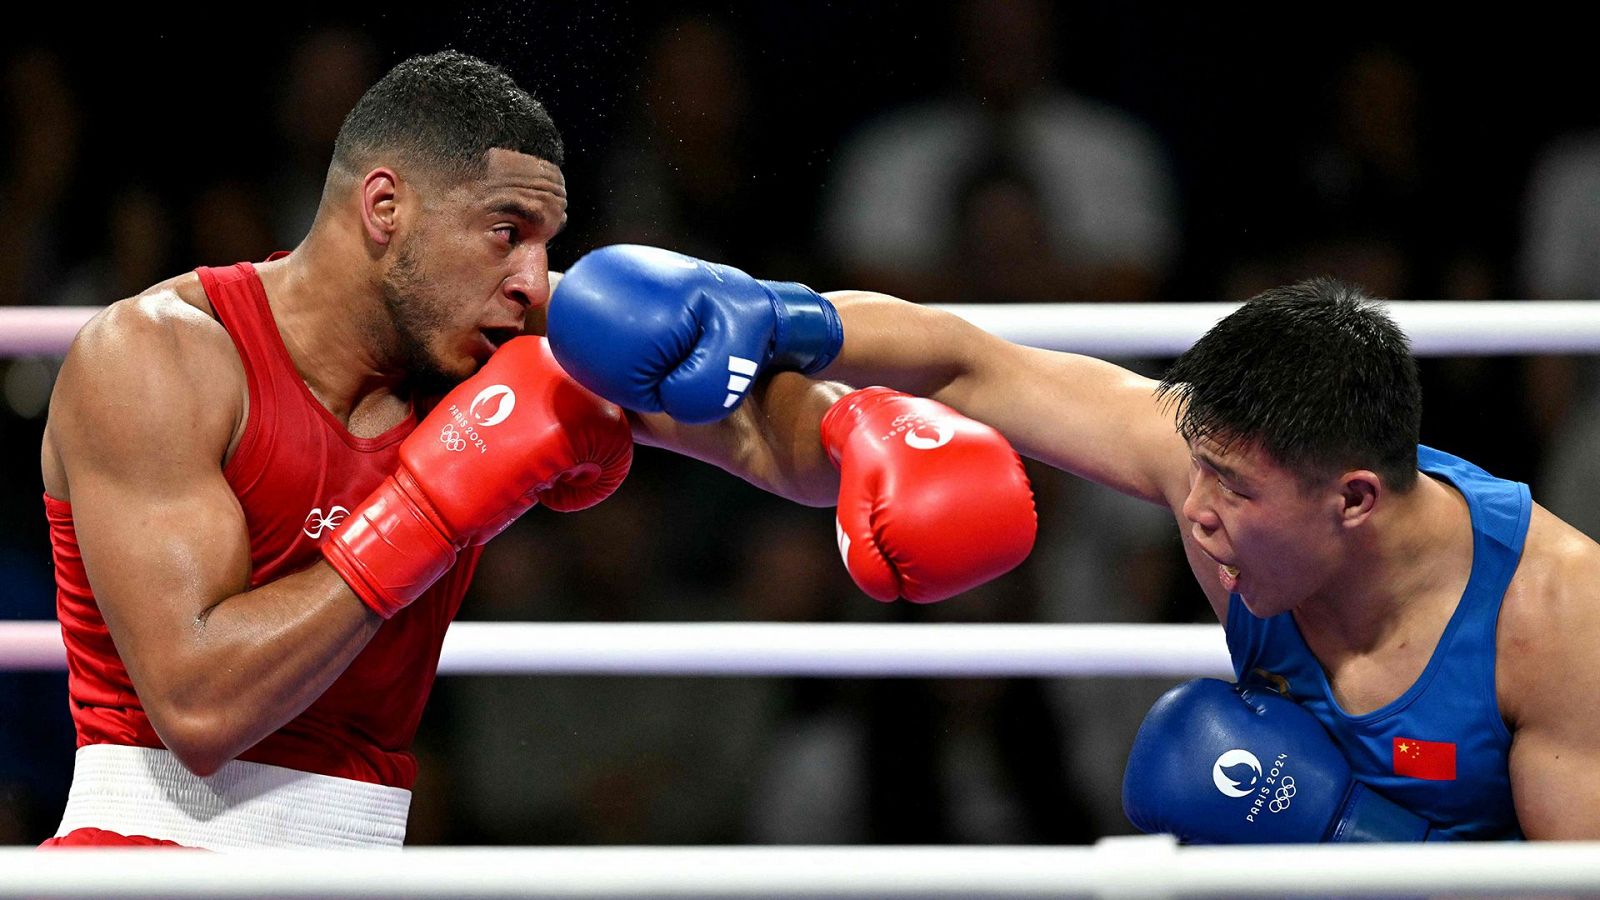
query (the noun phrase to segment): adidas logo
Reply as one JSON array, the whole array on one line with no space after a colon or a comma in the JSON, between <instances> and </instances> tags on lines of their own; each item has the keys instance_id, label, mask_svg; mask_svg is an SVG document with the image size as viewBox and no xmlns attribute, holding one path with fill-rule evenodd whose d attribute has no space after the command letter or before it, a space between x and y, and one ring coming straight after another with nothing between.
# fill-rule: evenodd
<instances>
[{"instance_id":1,"label":"adidas logo","mask_svg":"<svg viewBox=\"0 0 1600 900\"><path fill-rule=\"evenodd\" d=\"M730 356L728 362L728 368L730 375L727 387L728 392L723 404L725 409L731 408L739 402L750 385L759 368L758 364L752 360L736 356Z\"/></svg>"}]
</instances>

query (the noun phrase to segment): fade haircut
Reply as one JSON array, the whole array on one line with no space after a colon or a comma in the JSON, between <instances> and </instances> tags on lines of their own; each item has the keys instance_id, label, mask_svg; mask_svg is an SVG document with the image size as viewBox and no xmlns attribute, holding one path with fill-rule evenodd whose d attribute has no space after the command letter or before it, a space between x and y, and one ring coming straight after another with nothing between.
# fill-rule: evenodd
<instances>
[{"instance_id":1,"label":"fade haircut","mask_svg":"<svg viewBox=\"0 0 1600 900\"><path fill-rule=\"evenodd\" d=\"M391 152L425 172L453 184L481 177L487 170L486 152L496 148L519 152L562 166L564 150L560 134L543 106L515 83L505 71L482 60L453 50L403 60L367 90L344 120L334 146L332 171L358 178L378 157Z\"/></svg>"},{"instance_id":2,"label":"fade haircut","mask_svg":"<svg viewBox=\"0 0 1600 900\"><path fill-rule=\"evenodd\" d=\"M1390 488L1405 493L1415 484L1422 394L1408 339L1378 304L1355 287L1325 276L1262 292L1220 321L1174 363L1160 384L1157 396L1178 406L1178 431L1188 440L1206 439L1226 448L1237 444L1257 446L1301 478L1303 487L1355 467L1374 470Z\"/></svg>"}]
</instances>

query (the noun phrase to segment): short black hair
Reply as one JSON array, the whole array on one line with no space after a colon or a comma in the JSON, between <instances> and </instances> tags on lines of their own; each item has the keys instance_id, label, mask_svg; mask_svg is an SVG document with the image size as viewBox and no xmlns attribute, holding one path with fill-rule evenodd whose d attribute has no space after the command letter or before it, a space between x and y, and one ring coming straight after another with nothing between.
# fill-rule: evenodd
<instances>
[{"instance_id":1,"label":"short black hair","mask_svg":"<svg viewBox=\"0 0 1600 900\"><path fill-rule=\"evenodd\" d=\"M1415 483L1421 414L1421 392L1416 364L1407 338L1379 304L1356 287L1331 278L1321 277L1262 292L1217 323L1170 367L1156 394L1179 405L1178 430L1187 440L1209 439L1225 447L1240 443L1256 445L1308 483L1353 467L1374 470L1391 487L1404 493Z\"/></svg>"},{"instance_id":2,"label":"short black hair","mask_svg":"<svg viewBox=\"0 0 1600 900\"><path fill-rule=\"evenodd\" d=\"M452 50L403 60L368 89L345 119L335 142L333 168L355 176L381 152L398 151L406 160L457 182L479 177L486 171L488 150L498 148L531 155L561 167L565 156L561 137L546 109L501 69L478 58Z\"/></svg>"}]
</instances>

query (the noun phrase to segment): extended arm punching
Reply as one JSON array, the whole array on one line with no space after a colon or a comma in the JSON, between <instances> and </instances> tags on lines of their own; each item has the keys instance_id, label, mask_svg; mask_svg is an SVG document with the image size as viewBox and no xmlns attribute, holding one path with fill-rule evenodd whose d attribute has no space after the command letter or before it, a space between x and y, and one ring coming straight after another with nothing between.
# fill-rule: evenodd
<instances>
[{"instance_id":1,"label":"extended arm punching","mask_svg":"<svg viewBox=\"0 0 1600 900\"><path fill-rule=\"evenodd\" d=\"M1187 490L1188 451L1173 427L1173 412L1155 398L1156 382L1108 362L1086 356L1027 347L1000 339L949 313L871 292L846 291L827 294L839 312L846 337L840 354L819 376L856 384L881 384L936 399L971 417L998 428L1023 454L1143 500L1176 509Z\"/></svg>"},{"instance_id":2,"label":"extended arm punching","mask_svg":"<svg viewBox=\"0 0 1600 900\"><path fill-rule=\"evenodd\" d=\"M816 505L828 504L839 465L839 537L847 566L863 590L880 599L939 600L1014 568L1031 549L1036 525L1030 489L1017 456L998 433L940 404L888 391L846 394L838 387L813 384L784 369L806 374L823 369L839 350L842 334L832 303L800 284L760 281L738 270L652 248L615 246L590 253L564 274L551 300L547 320L552 350L572 376L602 395L636 412L640 439L711 461L773 491Z\"/></svg>"},{"instance_id":3,"label":"extended arm punching","mask_svg":"<svg viewBox=\"0 0 1600 900\"><path fill-rule=\"evenodd\" d=\"M1215 564L1198 548L1184 509L1199 473L1155 382L1101 360L1013 345L948 314L865 291L817 295L752 279L742 272L649 248L611 247L592 254L571 271L551 301L549 324L554 351L578 378L626 407L688 411L688 417L745 403L748 381L796 356L817 376L859 385L883 385L931 397L916 399L879 386L849 395L827 415L832 422L859 419L880 404L892 411L875 420L856 422L854 435L838 438L823 426L829 452L846 465L839 514L841 538L852 573L869 593L907 592L906 565L897 566L899 581L880 577L855 538L863 519L874 526L873 549L898 546L880 525L885 521L939 520L964 507L999 508L988 496L967 494L904 516L906 498L939 495L947 483L991 485L1004 468L997 454L944 481L938 466L919 468L902 446L933 446L945 438L939 425L923 429L914 402L942 411L954 431L975 419L988 424L1030 456L1174 512L1195 574L1220 617L1228 607ZM1429 824L1356 783L1340 753L1309 713L1289 702L1215 682L1181 691L1153 711L1129 769L1129 812L1145 828L1170 829L1193 841L1420 839ZM1195 748L1233 737L1288 750L1303 786L1300 801L1240 826L1221 814L1214 801L1239 799L1217 791L1210 767L1226 751ZM838 343L831 327L803 330L798 353L781 326L794 307L838 316ZM847 497L856 483L871 483L898 500L899 508L862 511ZM855 478L848 469L850 452L872 457L892 448L902 454L868 478ZM960 558L951 540L909 540L917 560ZM1004 558L1016 548L967 517L965 535L983 535L986 552ZM899 491L881 488L899 480Z\"/></svg>"},{"instance_id":4,"label":"extended arm punching","mask_svg":"<svg viewBox=\"0 0 1600 900\"><path fill-rule=\"evenodd\" d=\"M646 412L662 411L682 422L712 421L742 403L752 380L765 372L788 368L857 386L880 385L935 399L970 417L995 427L1025 454L1137 497L1176 508L1187 489L1188 452L1173 428L1172 413L1154 397L1155 382L1097 359L1024 347L994 337L952 315L879 294L851 291L819 295L793 283L755 280L741 271L658 249L621 245L599 249L578 262L557 287L550 304L548 326L555 355L580 382L626 408Z\"/></svg>"}]
</instances>

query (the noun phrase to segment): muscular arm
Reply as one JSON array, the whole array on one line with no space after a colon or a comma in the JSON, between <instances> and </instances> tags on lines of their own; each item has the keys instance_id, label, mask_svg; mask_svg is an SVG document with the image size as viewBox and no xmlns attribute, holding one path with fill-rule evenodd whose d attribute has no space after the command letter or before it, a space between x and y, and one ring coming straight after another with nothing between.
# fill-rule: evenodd
<instances>
[{"instance_id":1,"label":"muscular arm","mask_svg":"<svg viewBox=\"0 0 1600 900\"><path fill-rule=\"evenodd\" d=\"M819 433L821 419L831 405L849 390L842 385L814 381L794 373L780 372L758 384L733 416L709 425L684 425L663 414L628 413L638 443L661 447L716 465L762 489L808 506L832 506L836 501L839 485L838 473L823 451Z\"/></svg>"},{"instance_id":2,"label":"muscular arm","mask_svg":"<svg viewBox=\"0 0 1600 900\"><path fill-rule=\"evenodd\" d=\"M209 774L300 713L341 674L382 624L324 562L249 591L250 557L243 512L222 473L223 459L243 410L243 373L226 333L203 313L169 293L117 303L85 327L69 353L52 399L44 456L47 489L70 504L83 559L98 604L146 712L164 744L197 774Z\"/></svg>"},{"instance_id":3,"label":"muscular arm","mask_svg":"<svg viewBox=\"0 0 1600 900\"><path fill-rule=\"evenodd\" d=\"M1172 413L1155 400L1153 381L1099 359L1020 346L995 337L953 315L870 292L841 292L828 295L843 319L845 340L841 354L821 375L859 386L879 384L936 399L1001 431L1021 453L1148 502L1178 508L1188 487L1188 450L1174 429Z\"/></svg>"},{"instance_id":4,"label":"muscular arm","mask_svg":"<svg viewBox=\"0 0 1600 900\"><path fill-rule=\"evenodd\" d=\"M1173 411L1155 398L1156 382L1105 361L1080 355L1029 348L996 337L951 314L875 293L846 291L828 294L843 319L845 339L840 356L818 375L858 386L879 384L939 400L966 415L997 428L1024 455L1172 511L1182 537L1190 567L1218 618L1226 620L1228 595L1218 581L1216 565L1197 549L1182 508L1194 474L1187 445L1176 431Z\"/></svg>"},{"instance_id":5,"label":"muscular arm","mask_svg":"<svg viewBox=\"0 0 1600 900\"><path fill-rule=\"evenodd\" d=\"M1600 548L1541 508L1536 508L1522 564L1502 607L1498 639L1497 683L1503 712L1514 730L1509 763L1514 802L1520 824L1527 838L1550 840L1600 840L1600 707L1595 701L1600 692L1600 560Z\"/></svg>"}]
</instances>

